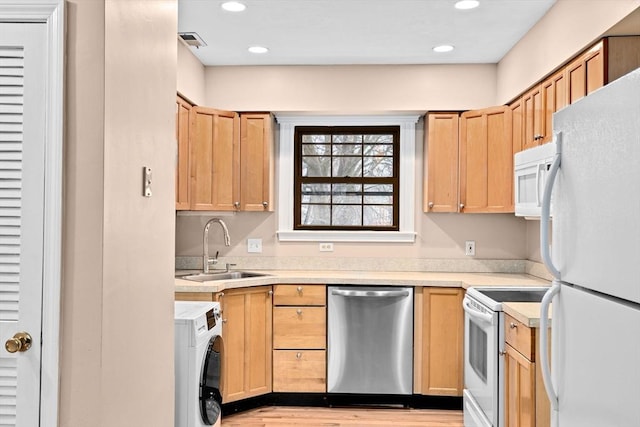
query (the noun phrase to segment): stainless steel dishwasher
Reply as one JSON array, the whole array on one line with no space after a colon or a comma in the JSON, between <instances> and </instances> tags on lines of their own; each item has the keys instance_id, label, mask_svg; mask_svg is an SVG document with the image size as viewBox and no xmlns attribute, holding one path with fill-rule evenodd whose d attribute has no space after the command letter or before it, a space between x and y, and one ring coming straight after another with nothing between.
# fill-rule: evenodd
<instances>
[{"instance_id":1,"label":"stainless steel dishwasher","mask_svg":"<svg viewBox=\"0 0 640 427\"><path fill-rule=\"evenodd\" d=\"M403 394L412 394L413 352L413 287L345 286L328 286L328 377L327 392L332 393Z\"/></svg>"}]
</instances>

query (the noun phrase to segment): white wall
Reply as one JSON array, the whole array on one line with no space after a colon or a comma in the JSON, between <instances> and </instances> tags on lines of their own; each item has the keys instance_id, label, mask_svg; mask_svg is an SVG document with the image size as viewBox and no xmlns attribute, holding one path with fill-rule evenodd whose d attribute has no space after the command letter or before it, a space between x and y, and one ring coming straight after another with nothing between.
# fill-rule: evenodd
<instances>
[{"instance_id":1,"label":"white wall","mask_svg":"<svg viewBox=\"0 0 640 427\"><path fill-rule=\"evenodd\" d=\"M191 102L196 105L207 105L205 101L205 68L202 64L192 52L190 48L177 37L178 66L177 71L177 87L180 94Z\"/></svg>"},{"instance_id":2,"label":"white wall","mask_svg":"<svg viewBox=\"0 0 640 427\"><path fill-rule=\"evenodd\" d=\"M104 427L173 426L174 392L173 341L174 255L175 224L174 217L175 117L177 4L175 0L69 0L67 4L67 54L64 236L60 390L60 427ZM142 166L151 167L153 172L153 197L142 197Z\"/></svg>"}]
</instances>

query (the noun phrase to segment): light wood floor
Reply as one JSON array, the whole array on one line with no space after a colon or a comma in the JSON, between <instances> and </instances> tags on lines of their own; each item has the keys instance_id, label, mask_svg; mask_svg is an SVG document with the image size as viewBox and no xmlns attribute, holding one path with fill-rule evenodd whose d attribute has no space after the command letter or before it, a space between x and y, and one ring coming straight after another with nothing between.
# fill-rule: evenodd
<instances>
[{"instance_id":1,"label":"light wood floor","mask_svg":"<svg viewBox=\"0 0 640 427\"><path fill-rule=\"evenodd\" d=\"M364 427L384 426L403 427L463 427L463 416L462 411L390 408L359 408L291 407L275 406L273 407L263 407L224 417L222 421L222 427L270 427L304 425L304 426L327 427L355 426Z\"/></svg>"}]
</instances>

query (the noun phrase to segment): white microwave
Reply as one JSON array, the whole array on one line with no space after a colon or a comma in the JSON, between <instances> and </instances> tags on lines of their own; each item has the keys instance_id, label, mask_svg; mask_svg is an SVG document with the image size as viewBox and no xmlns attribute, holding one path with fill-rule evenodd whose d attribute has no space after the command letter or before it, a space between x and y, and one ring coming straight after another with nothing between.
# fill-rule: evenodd
<instances>
[{"instance_id":1,"label":"white microwave","mask_svg":"<svg viewBox=\"0 0 640 427\"><path fill-rule=\"evenodd\" d=\"M515 215L529 219L540 219L542 199L548 173L556 153L556 142L550 142L539 146L516 153L514 157L514 167Z\"/></svg>"}]
</instances>

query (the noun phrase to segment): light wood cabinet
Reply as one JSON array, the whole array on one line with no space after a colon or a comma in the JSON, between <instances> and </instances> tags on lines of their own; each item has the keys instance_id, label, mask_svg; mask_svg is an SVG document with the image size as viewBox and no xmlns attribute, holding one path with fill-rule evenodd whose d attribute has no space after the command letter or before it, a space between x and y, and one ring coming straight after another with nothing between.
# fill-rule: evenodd
<instances>
[{"instance_id":1,"label":"light wood cabinet","mask_svg":"<svg viewBox=\"0 0 640 427\"><path fill-rule=\"evenodd\" d=\"M272 125L273 119L271 113L240 113L240 165L234 165L240 169L240 204L239 209L243 211L273 211L274 177L273 132Z\"/></svg>"},{"instance_id":2,"label":"light wood cabinet","mask_svg":"<svg viewBox=\"0 0 640 427\"><path fill-rule=\"evenodd\" d=\"M550 425L550 405L542 381L541 372L536 362L539 358L539 344L537 338L537 329L529 327L510 316L505 315L505 382L505 427L546 427Z\"/></svg>"},{"instance_id":3,"label":"light wood cabinet","mask_svg":"<svg viewBox=\"0 0 640 427\"><path fill-rule=\"evenodd\" d=\"M236 210L239 205L240 175L238 166L240 159L240 147L239 143L240 129L240 121L237 113L204 107L193 107L191 111L190 128L191 195L190 210L228 211Z\"/></svg>"},{"instance_id":4,"label":"light wood cabinet","mask_svg":"<svg viewBox=\"0 0 640 427\"><path fill-rule=\"evenodd\" d=\"M188 210L190 207L190 191L189 134L189 117L192 105L180 96L178 96L176 102L176 135L177 151L176 174L176 186L175 190L176 198L176 210Z\"/></svg>"},{"instance_id":5,"label":"light wood cabinet","mask_svg":"<svg viewBox=\"0 0 640 427\"><path fill-rule=\"evenodd\" d=\"M326 285L275 285L274 289L273 340L273 392L326 392Z\"/></svg>"},{"instance_id":6,"label":"light wood cabinet","mask_svg":"<svg viewBox=\"0 0 640 427\"><path fill-rule=\"evenodd\" d=\"M464 290L460 288L417 287L415 291L414 316L415 321L414 332L414 393L423 395L462 396L463 388L463 338L464 316L462 306Z\"/></svg>"},{"instance_id":7,"label":"light wood cabinet","mask_svg":"<svg viewBox=\"0 0 640 427\"><path fill-rule=\"evenodd\" d=\"M538 146L543 137L544 127L543 93L540 85L537 85L522 96L523 116L523 135L522 150Z\"/></svg>"},{"instance_id":8,"label":"light wood cabinet","mask_svg":"<svg viewBox=\"0 0 640 427\"><path fill-rule=\"evenodd\" d=\"M272 309L271 286L261 286L228 290L217 294L192 292L188 293L176 293L176 300L195 301L219 301L221 305L223 324L222 330L223 344L223 363L222 384L223 404L272 392Z\"/></svg>"},{"instance_id":9,"label":"light wood cabinet","mask_svg":"<svg viewBox=\"0 0 640 427\"><path fill-rule=\"evenodd\" d=\"M505 105L486 109L463 112L460 118L460 156L459 165L460 187L460 211L469 213L478 212L513 212L513 153L511 109Z\"/></svg>"},{"instance_id":10,"label":"light wood cabinet","mask_svg":"<svg viewBox=\"0 0 640 427\"><path fill-rule=\"evenodd\" d=\"M459 144L458 138L459 130L459 113L428 113L425 120L424 171L424 183L423 206L424 212L458 212L458 193L459 189L458 176Z\"/></svg>"},{"instance_id":11,"label":"light wood cabinet","mask_svg":"<svg viewBox=\"0 0 640 427\"><path fill-rule=\"evenodd\" d=\"M514 154L518 152L523 150L524 126L524 110L522 100L522 98L518 98L508 106L511 110L512 128L512 148Z\"/></svg>"}]
</instances>

